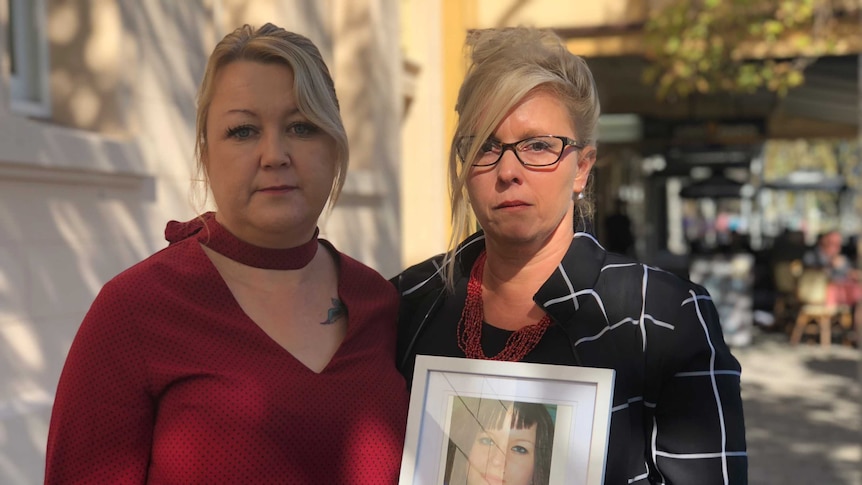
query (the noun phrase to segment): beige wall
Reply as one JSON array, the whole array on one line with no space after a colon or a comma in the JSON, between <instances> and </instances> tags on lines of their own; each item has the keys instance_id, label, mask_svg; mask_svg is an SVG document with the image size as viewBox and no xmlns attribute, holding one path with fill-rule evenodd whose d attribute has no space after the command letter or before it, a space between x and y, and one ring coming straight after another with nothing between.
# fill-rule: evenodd
<instances>
[{"instance_id":1,"label":"beige wall","mask_svg":"<svg viewBox=\"0 0 862 485\"><path fill-rule=\"evenodd\" d=\"M402 214L401 237L403 249L400 262L406 267L445 250L448 236L448 202L445 171L450 130L446 120L455 105L447 100L444 78L445 62L443 18L449 26L455 23L443 10L444 0L402 0L402 43L405 59L415 68L412 76L405 79L409 86L410 102L404 113L403 134L401 152L402 168L400 184Z\"/></svg>"},{"instance_id":2,"label":"beige wall","mask_svg":"<svg viewBox=\"0 0 862 485\"><path fill-rule=\"evenodd\" d=\"M187 200L195 80L200 74L200 58L213 39L192 39L186 32L194 32L207 23L210 12L201 2L186 2L180 8L148 2L80 2L60 9L54 1L48 5L48 25L63 25L49 39L54 68L51 73L53 119L45 120L28 119L9 110L6 70L0 96L0 206L0 484L41 484L48 422L54 390L67 349L86 310L103 283L120 271L164 246L161 236L165 219L193 216ZM85 31L95 18L114 24ZM5 12L8 4L0 1L0 11ZM113 32L107 39L100 28ZM4 18L2 40L8 25ZM5 42L0 51L6 57Z\"/></svg>"},{"instance_id":3,"label":"beige wall","mask_svg":"<svg viewBox=\"0 0 862 485\"><path fill-rule=\"evenodd\" d=\"M334 0L331 17L333 28L333 74L350 143L351 164L344 190L335 210L322 229L322 233L344 251L377 269L386 277L394 276L401 269L400 210L399 204L400 152L401 141L400 132L403 97L401 80L402 58L399 40L398 0Z\"/></svg>"},{"instance_id":4,"label":"beige wall","mask_svg":"<svg viewBox=\"0 0 862 485\"><path fill-rule=\"evenodd\" d=\"M606 0L591 2L581 1L535 0L528 1L522 0L476 0L478 14L475 27L482 28L500 27L520 25L545 28L578 28L623 25L644 20L646 13L646 0Z\"/></svg>"},{"instance_id":5,"label":"beige wall","mask_svg":"<svg viewBox=\"0 0 862 485\"><path fill-rule=\"evenodd\" d=\"M47 27L49 42L49 55L52 67L50 78L52 121L60 125L108 134L127 134L128 127L124 121L124 115L117 94L122 82L122 21L118 4L114 0L109 2L93 0L70 2L59 0L47 0Z\"/></svg>"},{"instance_id":6,"label":"beige wall","mask_svg":"<svg viewBox=\"0 0 862 485\"><path fill-rule=\"evenodd\" d=\"M119 272L165 246L162 233L167 220L192 218L196 211L189 200L193 147L195 94L209 52L222 35L245 21L257 25L267 20L310 36L320 47L334 75L353 149L352 164L344 197L321 232L339 248L392 276L400 267L398 177L401 114L400 51L398 37L398 6L395 0L330 1L260 0L46 0L51 58L51 116L48 120L30 119L9 109L8 57L6 53L7 0L0 2L0 167L0 483L6 485L41 484L50 407L65 355L83 316L102 285Z\"/></svg>"}]
</instances>

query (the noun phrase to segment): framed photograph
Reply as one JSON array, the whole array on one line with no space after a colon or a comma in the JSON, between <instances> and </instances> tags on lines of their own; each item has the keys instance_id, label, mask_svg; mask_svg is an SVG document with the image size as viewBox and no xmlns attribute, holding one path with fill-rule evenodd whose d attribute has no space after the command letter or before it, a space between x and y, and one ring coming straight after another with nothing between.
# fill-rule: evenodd
<instances>
[{"instance_id":1,"label":"framed photograph","mask_svg":"<svg viewBox=\"0 0 862 485\"><path fill-rule=\"evenodd\" d=\"M418 355L416 361L399 485L601 485L604 480L614 376L613 369L605 369L513 362L504 362Z\"/></svg>"}]
</instances>

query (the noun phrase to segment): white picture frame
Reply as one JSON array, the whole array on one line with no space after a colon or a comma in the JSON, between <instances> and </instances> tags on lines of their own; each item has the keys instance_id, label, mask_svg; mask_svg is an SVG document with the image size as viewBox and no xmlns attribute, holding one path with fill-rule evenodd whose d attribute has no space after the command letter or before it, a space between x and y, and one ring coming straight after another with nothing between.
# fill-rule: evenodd
<instances>
[{"instance_id":1,"label":"white picture frame","mask_svg":"<svg viewBox=\"0 0 862 485\"><path fill-rule=\"evenodd\" d=\"M521 469L548 484L601 485L604 480L615 371L607 369L515 362L505 362L419 355L416 359L399 485L459 485L470 482L468 477L480 474L489 484L501 478L499 473L508 474L507 483L514 482L521 463L526 463ZM493 414L499 409L493 421L507 430L501 438L487 417ZM496 458L491 459L491 449L501 450ZM526 416L517 424L513 414ZM533 455L527 463L522 460L525 455ZM496 445L506 440L507 446Z\"/></svg>"}]
</instances>

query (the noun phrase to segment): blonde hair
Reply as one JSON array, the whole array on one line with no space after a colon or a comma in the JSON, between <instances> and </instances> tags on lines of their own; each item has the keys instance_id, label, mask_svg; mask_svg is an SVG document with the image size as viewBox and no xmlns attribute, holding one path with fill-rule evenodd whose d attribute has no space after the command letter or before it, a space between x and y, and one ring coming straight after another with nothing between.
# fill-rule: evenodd
<instances>
[{"instance_id":1,"label":"blonde hair","mask_svg":"<svg viewBox=\"0 0 862 485\"><path fill-rule=\"evenodd\" d=\"M195 154L197 179L208 181L203 159L207 149L207 117L213 99L215 78L223 67L240 60L287 65L291 69L294 78L293 93L299 112L312 123L320 128L334 140L336 155L335 176L329 197L330 210L340 195L347 172L349 156L347 135L343 125L333 80L319 50L310 39L268 23L255 30L251 25L244 25L224 37L215 47L209 58L204 76L198 92L197 102Z\"/></svg>"},{"instance_id":2,"label":"blonde hair","mask_svg":"<svg viewBox=\"0 0 862 485\"><path fill-rule=\"evenodd\" d=\"M521 27L511 28L476 30L467 35L466 45L471 51L471 63L459 92L456 108L459 118L450 148L448 164L450 201L452 209L452 234L450 239L446 270L446 284L451 291L454 287L455 251L459 243L476 228L465 185L470 167L462 164L457 154L456 146L461 138L467 136L475 137L466 154L475 154L510 110L528 94L537 89L545 90L556 95L568 110L576 130L577 141L595 147L596 127L600 113L600 105L594 79L585 61L580 57L569 52L559 37L551 31ZM591 184L587 185L576 199L576 223L586 223L592 217Z\"/></svg>"}]
</instances>

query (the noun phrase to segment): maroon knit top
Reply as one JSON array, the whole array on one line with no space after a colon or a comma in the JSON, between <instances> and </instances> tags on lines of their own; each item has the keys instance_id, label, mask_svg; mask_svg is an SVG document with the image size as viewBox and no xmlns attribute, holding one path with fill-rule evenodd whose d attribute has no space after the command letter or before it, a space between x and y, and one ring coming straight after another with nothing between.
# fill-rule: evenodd
<instances>
[{"instance_id":1,"label":"maroon knit top","mask_svg":"<svg viewBox=\"0 0 862 485\"><path fill-rule=\"evenodd\" d=\"M52 484L204 484L227 483L260 484L396 484L401 457L408 399L405 384L394 366L397 296L392 286L376 272L322 242L336 257L339 267L338 293L350 316L346 338L326 368L318 375L304 366L245 315L199 244L200 225L173 223L166 233L172 245L125 271L105 285L86 316L71 347L57 391L49 433L45 482Z\"/></svg>"}]
</instances>

